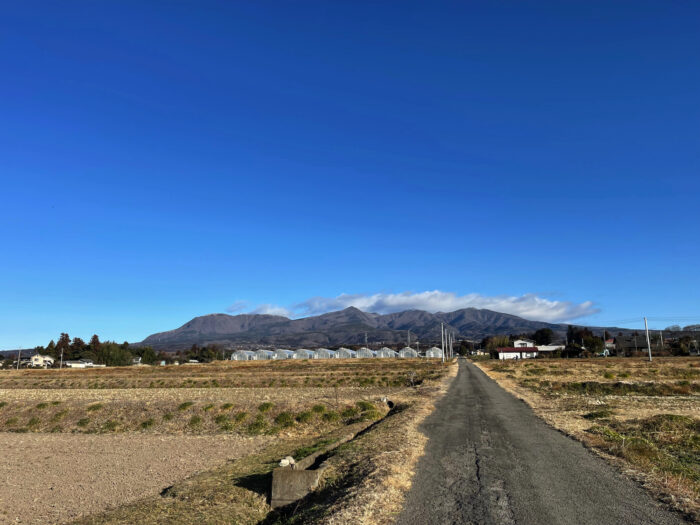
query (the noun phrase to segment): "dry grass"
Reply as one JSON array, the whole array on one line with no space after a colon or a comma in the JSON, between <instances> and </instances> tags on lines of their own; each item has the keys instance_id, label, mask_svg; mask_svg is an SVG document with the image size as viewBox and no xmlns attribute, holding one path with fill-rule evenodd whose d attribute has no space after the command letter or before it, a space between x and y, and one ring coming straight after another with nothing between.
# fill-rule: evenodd
<instances>
[{"instance_id":1,"label":"dry grass","mask_svg":"<svg viewBox=\"0 0 700 525\"><path fill-rule=\"evenodd\" d=\"M696 358L657 358L650 363L641 359L608 359L498 361L487 361L477 364L508 390L527 402L547 422L580 440L620 466L625 472L640 480L660 498L697 520L700 516L700 361Z\"/></svg>"},{"instance_id":2,"label":"dry grass","mask_svg":"<svg viewBox=\"0 0 700 525\"><path fill-rule=\"evenodd\" d=\"M361 437L363 446L358 449L343 448L333 460L337 465L335 479L361 486L350 495L331 483L326 488L339 496L335 507L324 506L323 516L340 516L367 508L366 498L385 491L389 506L382 507L377 499L373 513L379 516L398 505L410 478L410 470L422 451L423 438L415 429L439 391L437 386L449 368L436 360L375 360L230 362L205 365L74 370L25 370L0 372L0 431L25 432L38 437L49 433L69 439L70 434L133 434L137 445L139 435L168 436L230 434L232 439L263 436L269 446L262 452L175 484L164 496L153 496L95 516L84 518L82 523L252 523L270 519L287 521L286 516L273 513L265 500L269 484L268 474L282 455L302 454L320 440L364 428L383 417L388 409L378 400L385 395L404 408ZM395 467L382 461L398 451L404 456L403 464ZM356 468L342 470L339 464L354 458ZM370 469L360 475L357 464Z\"/></svg>"}]
</instances>

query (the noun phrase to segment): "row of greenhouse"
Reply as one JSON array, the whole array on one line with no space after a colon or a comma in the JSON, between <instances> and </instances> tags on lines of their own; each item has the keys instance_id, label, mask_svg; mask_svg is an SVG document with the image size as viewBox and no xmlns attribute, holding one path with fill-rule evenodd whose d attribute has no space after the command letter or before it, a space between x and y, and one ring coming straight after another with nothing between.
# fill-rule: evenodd
<instances>
[{"instance_id":1,"label":"row of greenhouse","mask_svg":"<svg viewBox=\"0 0 700 525\"><path fill-rule=\"evenodd\" d=\"M310 359L337 359L360 358L415 358L419 357L436 358L443 358L443 351L437 347L433 347L425 351L424 355L419 355L415 349L406 347L398 351L385 347L378 350L372 350L368 348L362 348L356 351L346 348L335 350L323 348L313 350L307 349L290 350L286 349L269 350L261 349L256 351L242 350L232 353L231 360L243 361L254 360Z\"/></svg>"}]
</instances>

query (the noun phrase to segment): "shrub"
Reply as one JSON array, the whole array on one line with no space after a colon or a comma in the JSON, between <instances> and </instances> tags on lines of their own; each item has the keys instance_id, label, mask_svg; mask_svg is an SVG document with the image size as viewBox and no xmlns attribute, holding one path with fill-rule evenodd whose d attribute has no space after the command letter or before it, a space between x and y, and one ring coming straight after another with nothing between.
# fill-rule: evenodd
<instances>
[{"instance_id":1,"label":"shrub","mask_svg":"<svg viewBox=\"0 0 700 525\"><path fill-rule=\"evenodd\" d=\"M294 425L295 419L292 413L285 411L277 415L274 420L275 424L283 428L290 427Z\"/></svg>"},{"instance_id":2,"label":"shrub","mask_svg":"<svg viewBox=\"0 0 700 525\"><path fill-rule=\"evenodd\" d=\"M2 408L6 406L7 404L8 403L3 401L1 402L0 403L0 408Z\"/></svg>"},{"instance_id":3,"label":"shrub","mask_svg":"<svg viewBox=\"0 0 700 525\"><path fill-rule=\"evenodd\" d=\"M6 425L13 425L17 423L18 419L15 417L11 417L6 421Z\"/></svg>"},{"instance_id":4,"label":"shrub","mask_svg":"<svg viewBox=\"0 0 700 525\"><path fill-rule=\"evenodd\" d=\"M268 412L273 406L274 405L270 402L264 402L258 406L258 410L263 413Z\"/></svg>"},{"instance_id":5,"label":"shrub","mask_svg":"<svg viewBox=\"0 0 700 525\"><path fill-rule=\"evenodd\" d=\"M36 408L41 410L42 409L46 408L49 405L47 404L49 403L43 402L36 404Z\"/></svg>"},{"instance_id":6,"label":"shrub","mask_svg":"<svg viewBox=\"0 0 700 525\"><path fill-rule=\"evenodd\" d=\"M193 406L194 403L190 401L189 401L181 403L178 407L178 410L183 411L189 408L189 407Z\"/></svg>"},{"instance_id":7,"label":"shrub","mask_svg":"<svg viewBox=\"0 0 700 525\"><path fill-rule=\"evenodd\" d=\"M375 405L372 403L367 401L361 400L356 402L356 405L359 410L365 412L363 411L375 410Z\"/></svg>"},{"instance_id":8,"label":"shrub","mask_svg":"<svg viewBox=\"0 0 700 525\"><path fill-rule=\"evenodd\" d=\"M58 421L64 417L68 412L67 408L58 412L52 416L51 421L54 422Z\"/></svg>"},{"instance_id":9,"label":"shrub","mask_svg":"<svg viewBox=\"0 0 700 525\"><path fill-rule=\"evenodd\" d=\"M229 419L227 415L223 414L220 414L215 417L215 422L219 425L221 425L228 422Z\"/></svg>"},{"instance_id":10,"label":"shrub","mask_svg":"<svg viewBox=\"0 0 700 525\"><path fill-rule=\"evenodd\" d=\"M214 405L213 404L209 404L205 406L203 408L204 412L212 410L214 407Z\"/></svg>"},{"instance_id":11,"label":"shrub","mask_svg":"<svg viewBox=\"0 0 700 525\"><path fill-rule=\"evenodd\" d=\"M235 421L240 423L241 422L245 420L248 416L248 413L244 411L239 411L234 417Z\"/></svg>"},{"instance_id":12,"label":"shrub","mask_svg":"<svg viewBox=\"0 0 700 525\"><path fill-rule=\"evenodd\" d=\"M226 403L221 406L222 411L223 410L228 410L232 408L233 406L233 404L231 403Z\"/></svg>"},{"instance_id":13,"label":"shrub","mask_svg":"<svg viewBox=\"0 0 700 525\"><path fill-rule=\"evenodd\" d=\"M53 401L52 400L51 405L55 406L61 404L61 401Z\"/></svg>"},{"instance_id":14,"label":"shrub","mask_svg":"<svg viewBox=\"0 0 700 525\"><path fill-rule=\"evenodd\" d=\"M297 413L296 420L300 423L306 423L310 422L313 418L313 412L309 411L303 411L298 414Z\"/></svg>"},{"instance_id":15,"label":"shrub","mask_svg":"<svg viewBox=\"0 0 700 525\"><path fill-rule=\"evenodd\" d=\"M163 420L165 421L169 421L173 419L173 415L170 413L165 413L163 416Z\"/></svg>"},{"instance_id":16,"label":"shrub","mask_svg":"<svg viewBox=\"0 0 700 525\"><path fill-rule=\"evenodd\" d=\"M102 429L105 431L115 431L117 428L119 424L117 421L112 420L108 420L102 425Z\"/></svg>"},{"instance_id":17,"label":"shrub","mask_svg":"<svg viewBox=\"0 0 700 525\"><path fill-rule=\"evenodd\" d=\"M327 411L329 412L325 412L322 416L323 421L332 423L337 421L341 418L340 417L338 413L334 411Z\"/></svg>"},{"instance_id":18,"label":"shrub","mask_svg":"<svg viewBox=\"0 0 700 525\"><path fill-rule=\"evenodd\" d=\"M78 426L81 427L86 427L89 423L90 422L89 418L81 418L77 423Z\"/></svg>"},{"instance_id":19,"label":"shrub","mask_svg":"<svg viewBox=\"0 0 700 525\"><path fill-rule=\"evenodd\" d=\"M590 420L609 418L613 413L613 411L609 409L602 409L600 410L594 411L583 415L583 418Z\"/></svg>"},{"instance_id":20,"label":"shrub","mask_svg":"<svg viewBox=\"0 0 700 525\"><path fill-rule=\"evenodd\" d=\"M100 410L103 406L104 405L100 403L96 403L87 407L87 410L90 411L95 411Z\"/></svg>"},{"instance_id":21,"label":"shrub","mask_svg":"<svg viewBox=\"0 0 700 525\"><path fill-rule=\"evenodd\" d=\"M62 427L60 426L54 426L48 431L51 433L61 432L62 431Z\"/></svg>"},{"instance_id":22,"label":"shrub","mask_svg":"<svg viewBox=\"0 0 700 525\"><path fill-rule=\"evenodd\" d=\"M39 424L40 423L40 419L36 417L32 417L28 422L27 425L30 426L34 426Z\"/></svg>"},{"instance_id":23,"label":"shrub","mask_svg":"<svg viewBox=\"0 0 700 525\"><path fill-rule=\"evenodd\" d=\"M247 430L248 434L253 435L257 435L261 434L265 431L267 427L267 423L262 415L260 413L252 423L248 425Z\"/></svg>"},{"instance_id":24,"label":"shrub","mask_svg":"<svg viewBox=\"0 0 700 525\"><path fill-rule=\"evenodd\" d=\"M606 371L605 373L604 371L603 377L607 379L614 379L615 377L615 376L612 372Z\"/></svg>"},{"instance_id":25,"label":"shrub","mask_svg":"<svg viewBox=\"0 0 700 525\"><path fill-rule=\"evenodd\" d=\"M311 410L315 413L317 414L321 414L325 412L325 406L320 404L317 404L313 406Z\"/></svg>"},{"instance_id":26,"label":"shrub","mask_svg":"<svg viewBox=\"0 0 700 525\"><path fill-rule=\"evenodd\" d=\"M195 427L200 425L202 421L201 417L197 415L193 415L190 419L189 422L189 426Z\"/></svg>"},{"instance_id":27,"label":"shrub","mask_svg":"<svg viewBox=\"0 0 700 525\"><path fill-rule=\"evenodd\" d=\"M154 420L151 418L149 418L141 423L140 426L141 428L145 430L151 427L155 424Z\"/></svg>"},{"instance_id":28,"label":"shrub","mask_svg":"<svg viewBox=\"0 0 700 525\"><path fill-rule=\"evenodd\" d=\"M359 409L358 409L354 407L347 407L341 412L341 416L345 419L351 418L359 414Z\"/></svg>"}]
</instances>

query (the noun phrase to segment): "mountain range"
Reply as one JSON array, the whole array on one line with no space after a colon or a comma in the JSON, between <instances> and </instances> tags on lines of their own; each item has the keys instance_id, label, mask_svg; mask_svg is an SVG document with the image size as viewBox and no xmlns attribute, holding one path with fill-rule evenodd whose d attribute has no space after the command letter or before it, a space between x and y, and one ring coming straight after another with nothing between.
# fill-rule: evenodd
<instances>
[{"instance_id":1,"label":"mountain range","mask_svg":"<svg viewBox=\"0 0 700 525\"><path fill-rule=\"evenodd\" d=\"M213 314L197 317L176 329L151 335L139 343L158 349L183 349L194 345L217 344L228 347L270 345L296 348L363 344L366 336L368 341L389 344L401 343L407 341L407 331L410 330L412 341L435 342L440 340L440 327L442 322L459 339L479 340L486 336L528 333L544 328L551 328L557 337L563 338L566 333L567 325L528 320L512 315L484 309L467 308L445 313L434 313L418 310L410 310L388 314L366 313L352 306L342 310L299 319L291 319L282 316L259 314L243 314L239 315Z\"/></svg>"}]
</instances>

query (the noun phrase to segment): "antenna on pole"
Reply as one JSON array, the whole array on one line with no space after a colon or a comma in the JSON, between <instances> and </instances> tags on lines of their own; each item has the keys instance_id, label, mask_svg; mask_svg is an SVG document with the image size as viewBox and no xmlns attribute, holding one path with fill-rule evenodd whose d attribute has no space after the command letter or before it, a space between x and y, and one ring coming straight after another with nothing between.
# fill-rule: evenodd
<instances>
[{"instance_id":1,"label":"antenna on pole","mask_svg":"<svg viewBox=\"0 0 700 525\"><path fill-rule=\"evenodd\" d=\"M650 363L652 361L652 357L651 350L649 334L648 327L647 319L645 316L644 319L645 326L647 345L648 349L649 359Z\"/></svg>"}]
</instances>

